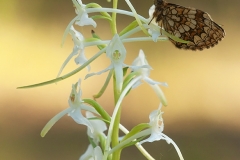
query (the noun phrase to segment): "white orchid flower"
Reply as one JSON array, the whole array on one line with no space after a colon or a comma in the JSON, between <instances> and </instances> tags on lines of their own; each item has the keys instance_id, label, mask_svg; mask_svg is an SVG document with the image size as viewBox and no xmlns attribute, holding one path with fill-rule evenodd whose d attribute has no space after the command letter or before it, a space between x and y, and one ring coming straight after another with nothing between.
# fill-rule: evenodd
<instances>
[{"instance_id":1,"label":"white orchid flower","mask_svg":"<svg viewBox=\"0 0 240 160\"><path fill-rule=\"evenodd\" d=\"M97 25L96 23L93 19L88 17L87 9L85 4L83 4L81 0L72 0L73 3L75 7L75 11L77 15L74 19L72 19L65 30L62 41L62 46L70 29L74 23L80 26L92 25L95 29Z\"/></svg>"},{"instance_id":2,"label":"white orchid flower","mask_svg":"<svg viewBox=\"0 0 240 160\"><path fill-rule=\"evenodd\" d=\"M69 31L69 32L72 37L72 39L74 43L73 51L72 52L67 58L62 65L58 74L57 77L59 77L62 72L64 68L73 56L77 55L76 59L75 57L75 62L77 65L81 65L85 63L88 59L86 57L84 53L85 44L83 35L79 32L77 30L76 31L72 25ZM88 71L90 71L90 65L87 66Z\"/></svg>"},{"instance_id":3,"label":"white orchid flower","mask_svg":"<svg viewBox=\"0 0 240 160\"><path fill-rule=\"evenodd\" d=\"M76 8L75 7L75 11L77 15L76 21L75 25L76 24L80 26L91 25L92 25L95 29L97 25L95 21L91 18L89 18L85 7L87 6L83 4L81 0L72 0Z\"/></svg>"},{"instance_id":4,"label":"white orchid flower","mask_svg":"<svg viewBox=\"0 0 240 160\"><path fill-rule=\"evenodd\" d=\"M103 70L99 72L93 73L86 75L85 79L94 75L99 75L103 73L112 69L114 69L116 78L117 87L118 91L121 91L123 82L123 67L126 67L127 65L123 63L126 57L126 50L118 34L115 34L113 38L108 45L106 50L106 54L109 59L110 57L111 62L110 66Z\"/></svg>"},{"instance_id":5,"label":"white orchid flower","mask_svg":"<svg viewBox=\"0 0 240 160\"><path fill-rule=\"evenodd\" d=\"M163 132L162 134L164 127L164 125L162 116L163 112L161 112L161 106L162 108L161 104L158 109L151 112L149 116L150 121L149 124L151 127L151 133L150 137L140 142L140 144L147 142L151 142L156 141L163 139L164 139Z\"/></svg>"},{"instance_id":6,"label":"white orchid flower","mask_svg":"<svg viewBox=\"0 0 240 160\"><path fill-rule=\"evenodd\" d=\"M82 95L80 87L81 80L76 84L78 85L72 85L72 91L68 102L70 107L62 111L56 115L46 124L41 133L41 135L43 138L46 134L57 121L65 115L67 114L72 117L75 122L79 124L85 125L90 129L93 134L94 130L94 129L91 123L87 118L83 116L81 112L82 110L86 110L97 114L97 111L92 107L85 105L83 101L81 99L81 95ZM77 93L77 89L78 87L78 91Z\"/></svg>"},{"instance_id":7,"label":"white orchid flower","mask_svg":"<svg viewBox=\"0 0 240 160\"><path fill-rule=\"evenodd\" d=\"M133 85L132 87L134 88L141 84L142 83L141 80L147 82L154 90L157 95L161 101L166 107L167 103L167 102L165 97L162 91L158 85L167 86L168 86L167 83L158 82L153 80L149 77L151 68L146 60L144 52L141 49L139 52L139 56L136 58L132 64L132 66L136 66L134 67L132 67L132 71L139 73L136 75L139 75L132 79L137 81ZM144 68L139 66L149 66L149 67Z\"/></svg>"},{"instance_id":8,"label":"white orchid flower","mask_svg":"<svg viewBox=\"0 0 240 160\"><path fill-rule=\"evenodd\" d=\"M93 138L93 139L96 144L100 141L99 138L100 136L105 137L107 136L104 134L104 130L105 131L107 130L107 126L106 126L105 122L101 121L103 120L96 119L92 119L90 120L89 120L91 124L91 125L93 128L93 130L90 129L92 128L88 128L87 131L87 133L89 137ZM93 113L86 111L86 118L95 118L95 117L97 118Z\"/></svg>"},{"instance_id":9,"label":"white orchid flower","mask_svg":"<svg viewBox=\"0 0 240 160\"><path fill-rule=\"evenodd\" d=\"M106 135L104 133L107 129L107 127L105 123L101 120L97 119L97 117L95 115L90 112L86 111L86 118L88 118L90 123L93 128L93 131L92 129L88 127L87 132L88 136L92 138L96 146L97 144L98 145L100 141L100 137L104 137L105 139ZM103 154L101 148L98 146L95 147L94 149L91 143L88 147L88 148L85 153L81 156L79 160L102 160ZM95 118L96 117L96 119L92 119Z\"/></svg>"},{"instance_id":10,"label":"white orchid flower","mask_svg":"<svg viewBox=\"0 0 240 160\"><path fill-rule=\"evenodd\" d=\"M139 142L139 144L142 144L146 142L151 142L158 141L162 139L166 141L169 145L171 142L175 148L179 156L180 160L182 160L184 159L182 155L180 150L176 144L173 140L163 133L164 125L162 116L163 112L161 110L162 105L160 104L159 108L150 113L149 117L150 121L149 123L150 127L150 131L151 131L150 137L144 140Z\"/></svg>"}]
</instances>

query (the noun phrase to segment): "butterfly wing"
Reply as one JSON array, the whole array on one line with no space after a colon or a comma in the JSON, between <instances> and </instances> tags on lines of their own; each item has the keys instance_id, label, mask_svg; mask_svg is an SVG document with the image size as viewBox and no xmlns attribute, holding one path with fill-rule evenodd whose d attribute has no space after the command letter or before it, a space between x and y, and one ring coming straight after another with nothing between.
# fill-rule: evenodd
<instances>
[{"instance_id":1,"label":"butterfly wing","mask_svg":"<svg viewBox=\"0 0 240 160\"><path fill-rule=\"evenodd\" d=\"M209 14L200 10L192 8L187 8L179 5L168 3L167 3L164 8L162 14L162 24L165 30L169 33L184 40L189 41L190 41L188 44L184 43L177 42L171 39L170 40L177 48L181 48L195 50L201 50L205 48L209 48L212 47L218 43L225 35L223 28L222 28L212 20Z\"/></svg>"}]
</instances>

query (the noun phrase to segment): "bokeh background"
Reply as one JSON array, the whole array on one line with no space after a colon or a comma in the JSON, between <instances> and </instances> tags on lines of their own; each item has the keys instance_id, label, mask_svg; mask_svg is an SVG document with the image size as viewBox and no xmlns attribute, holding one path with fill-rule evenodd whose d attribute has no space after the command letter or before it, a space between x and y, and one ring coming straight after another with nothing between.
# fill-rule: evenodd
<instances>
[{"instance_id":1,"label":"bokeh background","mask_svg":"<svg viewBox=\"0 0 240 160\"><path fill-rule=\"evenodd\" d=\"M60 46L63 33L67 25L75 15L71 0L60 0L56 1L42 0L35 1L27 0L23 1L17 0L0 0L0 110L0 160L24 160L28 159L41 160L55 160L78 159L86 150L88 143L85 126L77 125L70 117L66 116L56 123L44 139L40 137L41 129L52 117L67 107L72 84L87 73L86 69L79 73L59 83L31 89L16 89L16 87L45 81L55 78L63 61L71 53L73 44L69 35L64 46ZM239 35L240 21L239 0L224 1L220 0L190 0L171 0L171 2L204 10L210 14L215 21L223 26L227 33L225 39L215 47L208 50L194 52L176 49L170 42L142 42L124 44L128 52L125 64L131 64L134 58L138 55L139 49L143 49L152 68L151 77L156 80L168 83L168 88L162 88L168 100L168 106L163 108L165 127L164 133L173 139L179 146L186 160L238 160L240 156L240 45ZM146 83L132 91L124 101L121 121L129 130L136 124L149 121L148 116L150 112L158 107L159 101L153 91ZM157 160L175 160L179 159L173 146L163 141L143 145ZM107 73L99 76L90 78L82 82L83 98L91 98L93 94L98 92L105 80ZM153 4L152 0L131 0L138 13L148 18L148 9ZM111 84L104 95L98 100L110 114L113 110L112 91ZM104 20L98 20L95 31L104 39L110 39L109 26ZM134 146L123 151L122 159L136 159L141 160L145 159ZM91 71L99 71L111 64L104 54L91 65ZM119 31L134 19L124 16L118 16ZM85 54L89 58L99 50L95 47L87 48ZM88 38L92 27L77 28ZM69 72L77 67L72 60L62 74ZM111 3L102 0L97 2L104 7L111 7ZM130 10L123 0L122 0L119 3L119 8ZM83 0L83 3L88 3L93 1Z\"/></svg>"}]
</instances>

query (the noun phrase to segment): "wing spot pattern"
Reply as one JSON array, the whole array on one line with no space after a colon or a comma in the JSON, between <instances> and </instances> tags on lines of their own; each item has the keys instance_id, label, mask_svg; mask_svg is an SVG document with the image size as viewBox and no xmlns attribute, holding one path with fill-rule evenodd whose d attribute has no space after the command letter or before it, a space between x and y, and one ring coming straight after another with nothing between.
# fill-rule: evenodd
<instances>
[{"instance_id":1,"label":"wing spot pattern","mask_svg":"<svg viewBox=\"0 0 240 160\"><path fill-rule=\"evenodd\" d=\"M178 48L188 49L193 50L202 50L205 48L209 48L214 46L225 37L225 32L223 28L219 25L213 21L209 14L203 11L193 8L185 7L167 2L163 0L154 0L155 10L152 16L156 17L156 22L160 24L167 32L175 36L184 40L189 41L189 44L177 42L169 38L170 41Z\"/></svg>"}]
</instances>

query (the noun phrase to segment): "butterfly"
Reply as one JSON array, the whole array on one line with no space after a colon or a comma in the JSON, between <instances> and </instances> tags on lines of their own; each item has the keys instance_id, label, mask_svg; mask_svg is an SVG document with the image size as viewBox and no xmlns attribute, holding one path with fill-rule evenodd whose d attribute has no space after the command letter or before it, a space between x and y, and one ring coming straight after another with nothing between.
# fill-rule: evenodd
<instances>
[{"instance_id":1,"label":"butterfly","mask_svg":"<svg viewBox=\"0 0 240 160\"><path fill-rule=\"evenodd\" d=\"M174 36L189 42L190 43L185 43L177 42L170 38L168 39L178 48L193 50L201 50L215 46L220 41L221 41L226 34L223 28L219 25L213 21L209 14L203 11L193 8L180 6L180 5L169 3L163 0L154 0L155 9L153 13L153 17L151 21L155 18L156 23L157 23L167 32Z\"/></svg>"}]
</instances>

